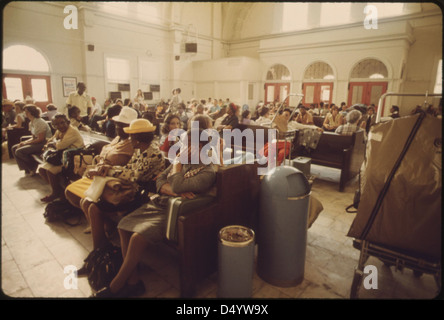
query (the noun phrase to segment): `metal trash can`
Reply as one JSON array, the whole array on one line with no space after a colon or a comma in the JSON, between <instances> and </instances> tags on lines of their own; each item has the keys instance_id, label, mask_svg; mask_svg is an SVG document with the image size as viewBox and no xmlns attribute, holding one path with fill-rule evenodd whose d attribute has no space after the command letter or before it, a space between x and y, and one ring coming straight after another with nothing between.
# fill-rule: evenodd
<instances>
[{"instance_id":1,"label":"metal trash can","mask_svg":"<svg viewBox=\"0 0 444 320\"><path fill-rule=\"evenodd\" d=\"M257 273L265 281L273 285L284 287L294 286L302 282L304 276L305 258L307 238L307 227L310 187L307 179L301 171L291 166L281 166L274 169L261 182L260 206L257 231L258 254L257 259Z\"/></svg>"},{"instance_id":2,"label":"metal trash can","mask_svg":"<svg viewBox=\"0 0 444 320\"><path fill-rule=\"evenodd\" d=\"M233 225L222 228L219 233L218 256L218 297L223 298L248 298L252 296L252 287L254 264L255 235L253 230L240 225Z\"/></svg>"}]
</instances>

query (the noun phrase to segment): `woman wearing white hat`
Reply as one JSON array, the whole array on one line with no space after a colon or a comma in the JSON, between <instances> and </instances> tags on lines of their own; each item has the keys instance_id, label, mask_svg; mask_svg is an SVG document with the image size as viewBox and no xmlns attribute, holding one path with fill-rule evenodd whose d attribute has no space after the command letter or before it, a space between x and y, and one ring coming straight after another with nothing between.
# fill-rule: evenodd
<instances>
[{"instance_id":1,"label":"woman wearing white hat","mask_svg":"<svg viewBox=\"0 0 444 320\"><path fill-rule=\"evenodd\" d=\"M133 120L137 119L137 112L129 108L123 108L120 114L113 117L113 121L115 124L115 130L117 135L111 142L103 147L100 154L93 161L94 166L88 169L94 171L104 165L110 165L125 166L132 157L134 152L134 149L128 133L124 132L124 128L128 127ZM65 191L65 196L71 204L79 208L83 208L83 205L88 206L87 201L82 205L85 200L85 192L91 185L93 180L85 176L69 185L68 186ZM89 216L87 215L87 211L84 210L87 219L89 222ZM89 232L90 228L89 227L84 231Z\"/></svg>"}]
</instances>

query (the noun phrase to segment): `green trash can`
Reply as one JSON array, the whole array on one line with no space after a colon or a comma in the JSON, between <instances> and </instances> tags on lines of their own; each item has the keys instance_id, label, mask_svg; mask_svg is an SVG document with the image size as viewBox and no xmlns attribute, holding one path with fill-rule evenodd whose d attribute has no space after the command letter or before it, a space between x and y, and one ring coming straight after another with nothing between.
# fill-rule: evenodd
<instances>
[{"instance_id":1,"label":"green trash can","mask_svg":"<svg viewBox=\"0 0 444 320\"><path fill-rule=\"evenodd\" d=\"M254 265L255 234L253 230L243 226L235 225L222 228L219 233L218 254L218 298L248 298L252 296Z\"/></svg>"}]
</instances>

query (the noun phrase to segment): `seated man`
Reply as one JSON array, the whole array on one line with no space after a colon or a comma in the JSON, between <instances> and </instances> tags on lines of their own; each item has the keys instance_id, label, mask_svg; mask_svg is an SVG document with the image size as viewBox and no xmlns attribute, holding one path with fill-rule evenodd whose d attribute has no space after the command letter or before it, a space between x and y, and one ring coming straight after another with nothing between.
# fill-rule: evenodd
<instances>
[{"instance_id":1,"label":"seated man","mask_svg":"<svg viewBox=\"0 0 444 320\"><path fill-rule=\"evenodd\" d=\"M303 124L309 125L313 125L314 124L313 117L308 111L307 113L307 109L306 107L301 105L299 108L300 112L296 119L297 122Z\"/></svg>"},{"instance_id":2,"label":"seated man","mask_svg":"<svg viewBox=\"0 0 444 320\"><path fill-rule=\"evenodd\" d=\"M358 121L359 121L362 115L360 111L356 110L351 110L353 111L348 112L345 118L347 123L343 125L340 125L335 131L335 133L343 135L351 135L359 130L361 130L358 125Z\"/></svg>"}]
</instances>

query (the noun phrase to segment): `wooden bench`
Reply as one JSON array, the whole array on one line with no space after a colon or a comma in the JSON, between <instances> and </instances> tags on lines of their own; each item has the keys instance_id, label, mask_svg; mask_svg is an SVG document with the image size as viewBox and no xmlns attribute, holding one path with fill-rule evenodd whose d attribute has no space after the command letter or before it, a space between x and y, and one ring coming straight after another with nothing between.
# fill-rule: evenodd
<instances>
[{"instance_id":1,"label":"wooden bench","mask_svg":"<svg viewBox=\"0 0 444 320\"><path fill-rule=\"evenodd\" d=\"M177 221L178 241L173 244L178 251L180 263L180 290L182 298L192 298L196 292L196 285L217 270L218 254L218 233L224 227L230 225L241 225L252 228L254 227L259 202L260 178L257 174L257 164L236 164L228 166L220 167L216 176L216 185L217 193L214 201L205 207L179 216Z\"/></svg>"},{"instance_id":2,"label":"wooden bench","mask_svg":"<svg viewBox=\"0 0 444 320\"><path fill-rule=\"evenodd\" d=\"M365 148L364 131L361 130L350 136L341 135L329 132L323 132L319 141L316 149L311 152L308 156L313 164L340 169L341 171L339 186L339 191L344 191L344 188L347 182L358 174L364 160Z\"/></svg>"},{"instance_id":3,"label":"wooden bench","mask_svg":"<svg viewBox=\"0 0 444 320\"><path fill-rule=\"evenodd\" d=\"M316 125L318 127L323 128L323 124L325 120L325 117L323 116L317 116L313 115L313 119L314 125Z\"/></svg>"}]
</instances>

